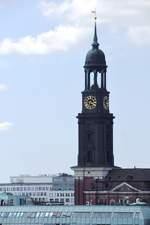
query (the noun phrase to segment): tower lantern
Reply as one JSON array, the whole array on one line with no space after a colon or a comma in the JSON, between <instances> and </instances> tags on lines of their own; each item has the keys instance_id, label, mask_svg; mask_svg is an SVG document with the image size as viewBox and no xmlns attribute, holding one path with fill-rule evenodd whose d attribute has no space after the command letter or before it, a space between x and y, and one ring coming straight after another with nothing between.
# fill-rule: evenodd
<instances>
[{"instance_id":1,"label":"tower lantern","mask_svg":"<svg viewBox=\"0 0 150 225\"><path fill-rule=\"evenodd\" d=\"M92 49L87 52L84 68L85 68L85 90L89 90L92 86L92 88L97 88L99 87L107 89L106 88L106 70L107 66L106 63L105 56L104 52L100 49L99 50L99 45L97 35L97 30L96 19L95 21L94 36L92 45ZM94 78L92 84L92 73ZM97 81L100 80L100 82ZM100 79L99 77L100 74Z\"/></svg>"}]
</instances>

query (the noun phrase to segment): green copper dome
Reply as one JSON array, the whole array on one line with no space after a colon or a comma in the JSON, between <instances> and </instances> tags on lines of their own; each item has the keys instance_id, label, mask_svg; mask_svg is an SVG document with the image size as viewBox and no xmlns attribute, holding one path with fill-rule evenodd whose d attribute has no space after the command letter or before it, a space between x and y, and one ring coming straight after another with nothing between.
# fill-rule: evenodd
<instances>
[{"instance_id":1,"label":"green copper dome","mask_svg":"<svg viewBox=\"0 0 150 225\"><path fill-rule=\"evenodd\" d=\"M105 56L104 52L100 49L99 48L98 38L97 37L96 22L95 23L94 37L92 45L92 49L88 51L87 56L86 54L85 67L106 67L106 63Z\"/></svg>"},{"instance_id":2,"label":"green copper dome","mask_svg":"<svg viewBox=\"0 0 150 225\"><path fill-rule=\"evenodd\" d=\"M93 48L94 49L89 50L86 56L85 65L86 66L106 66L106 63L105 56L102 50Z\"/></svg>"}]
</instances>

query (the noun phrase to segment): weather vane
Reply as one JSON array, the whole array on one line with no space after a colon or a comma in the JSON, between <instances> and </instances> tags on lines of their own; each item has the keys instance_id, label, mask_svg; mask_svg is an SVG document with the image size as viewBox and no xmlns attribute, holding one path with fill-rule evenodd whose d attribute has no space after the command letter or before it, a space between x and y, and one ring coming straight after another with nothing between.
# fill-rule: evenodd
<instances>
[{"instance_id":1,"label":"weather vane","mask_svg":"<svg viewBox=\"0 0 150 225\"><path fill-rule=\"evenodd\" d=\"M96 9L90 12L94 15L94 20L96 21L97 20Z\"/></svg>"}]
</instances>

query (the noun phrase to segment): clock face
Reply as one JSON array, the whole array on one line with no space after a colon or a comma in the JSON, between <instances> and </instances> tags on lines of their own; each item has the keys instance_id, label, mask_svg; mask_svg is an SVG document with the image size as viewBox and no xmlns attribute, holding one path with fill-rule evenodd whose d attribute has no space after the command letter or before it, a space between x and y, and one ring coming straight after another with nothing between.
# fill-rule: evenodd
<instances>
[{"instance_id":1,"label":"clock face","mask_svg":"<svg viewBox=\"0 0 150 225\"><path fill-rule=\"evenodd\" d=\"M96 107L97 103L96 97L94 96L87 96L86 98L85 96L84 103L85 108L90 109L94 109Z\"/></svg>"},{"instance_id":2,"label":"clock face","mask_svg":"<svg viewBox=\"0 0 150 225\"><path fill-rule=\"evenodd\" d=\"M109 97L107 96L106 95L103 99L103 106L105 110L109 110Z\"/></svg>"}]
</instances>

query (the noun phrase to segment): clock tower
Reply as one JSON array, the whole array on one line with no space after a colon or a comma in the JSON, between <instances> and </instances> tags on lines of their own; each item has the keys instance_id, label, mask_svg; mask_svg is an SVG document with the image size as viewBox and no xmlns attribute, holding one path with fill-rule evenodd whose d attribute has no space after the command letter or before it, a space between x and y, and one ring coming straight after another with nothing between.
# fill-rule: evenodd
<instances>
[{"instance_id":1,"label":"clock tower","mask_svg":"<svg viewBox=\"0 0 150 225\"><path fill-rule=\"evenodd\" d=\"M84 67L85 73L85 88L82 94L82 112L78 114L79 132L79 145L78 162L78 166L85 167L110 167L114 166L113 149L113 115L109 111L109 93L106 86L106 73L107 67L103 51L99 49L99 46L97 38L96 22L95 24L94 37L91 50L87 54Z\"/></svg>"},{"instance_id":2,"label":"clock tower","mask_svg":"<svg viewBox=\"0 0 150 225\"><path fill-rule=\"evenodd\" d=\"M104 52L100 49L97 36L97 31L96 22L95 20L94 35L92 46L92 49L87 52L84 68L85 76L85 87L82 93L82 112L78 114L78 135L79 139L78 158L78 165L72 168L75 174L75 204L86 204L85 194L86 188L91 180L93 184L94 180L103 179L114 166L113 145L113 121L114 117L112 113L110 113L109 106L109 93L107 89L106 78L107 67Z\"/></svg>"}]
</instances>

